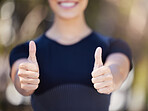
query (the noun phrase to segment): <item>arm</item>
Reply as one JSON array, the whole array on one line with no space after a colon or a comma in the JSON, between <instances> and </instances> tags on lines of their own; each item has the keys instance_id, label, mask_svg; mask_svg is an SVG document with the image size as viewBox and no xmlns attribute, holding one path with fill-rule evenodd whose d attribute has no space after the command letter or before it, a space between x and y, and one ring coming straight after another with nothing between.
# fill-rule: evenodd
<instances>
[{"instance_id":1,"label":"arm","mask_svg":"<svg viewBox=\"0 0 148 111\"><path fill-rule=\"evenodd\" d=\"M20 77L18 76L19 66L21 63L24 63L28 62L27 59L20 59L16 61L13 65L11 71L11 76L12 82L13 82L15 87L18 92L24 96L28 96L32 94L34 91L35 90L32 90L28 91L22 88L21 85Z\"/></svg>"},{"instance_id":2,"label":"arm","mask_svg":"<svg viewBox=\"0 0 148 111\"><path fill-rule=\"evenodd\" d=\"M123 82L126 78L128 74L129 70L129 61L125 54L119 53L113 53L109 55L104 65L103 66L102 57L102 50L101 48L97 48L95 54L95 59L94 70L92 72L92 81L94 84L94 88L100 93L109 94L117 89L121 86Z\"/></svg>"},{"instance_id":3,"label":"arm","mask_svg":"<svg viewBox=\"0 0 148 111\"><path fill-rule=\"evenodd\" d=\"M28 59L20 59L15 62L12 66L11 73L11 78L14 84L17 91L21 94L25 96L28 96L32 94L35 90L36 89L38 88L38 85L40 81L38 77L39 77L39 72L38 63L37 63L35 54L36 52L36 48L35 43L31 42L30 41L29 48L29 55Z\"/></svg>"},{"instance_id":4,"label":"arm","mask_svg":"<svg viewBox=\"0 0 148 111\"><path fill-rule=\"evenodd\" d=\"M129 60L126 55L125 55L121 53L114 53L110 55L109 55L104 65L105 66L109 67L113 76L113 80L115 85L114 86L114 90L119 89L117 88L121 88L120 87L128 75L130 64Z\"/></svg>"}]
</instances>

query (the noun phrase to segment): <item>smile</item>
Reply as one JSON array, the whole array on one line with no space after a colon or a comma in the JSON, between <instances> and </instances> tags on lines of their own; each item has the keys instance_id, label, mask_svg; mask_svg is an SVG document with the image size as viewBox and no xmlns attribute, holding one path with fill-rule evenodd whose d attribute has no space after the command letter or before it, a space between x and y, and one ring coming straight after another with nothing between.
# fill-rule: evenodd
<instances>
[{"instance_id":1,"label":"smile","mask_svg":"<svg viewBox=\"0 0 148 111\"><path fill-rule=\"evenodd\" d=\"M61 6L60 7L68 9L66 8L74 8L78 3L79 2L67 1L61 1L63 2L59 2L57 3Z\"/></svg>"}]
</instances>

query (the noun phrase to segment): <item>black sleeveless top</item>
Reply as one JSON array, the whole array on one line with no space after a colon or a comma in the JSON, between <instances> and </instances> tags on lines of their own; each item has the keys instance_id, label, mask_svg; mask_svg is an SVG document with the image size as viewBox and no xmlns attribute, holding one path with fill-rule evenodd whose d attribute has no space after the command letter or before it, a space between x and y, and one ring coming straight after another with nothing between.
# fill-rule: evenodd
<instances>
[{"instance_id":1,"label":"black sleeveless top","mask_svg":"<svg viewBox=\"0 0 148 111\"><path fill-rule=\"evenodd\" d=\"M102 47L102 59L104 63L109 54L119 52L125 54L129 58L130 64L130 71L132 67L132 58L130 49L128 45L122 40L109 37L105 37L95 32L93 32L78 42L74 44L70 45L63 45L49 38L44 34L39 37L35 40L37 46L37 50L36 54L40 72L40 83L38 88L31 97L31 101L34 111L107 111L109 107L110 99L110 95L100 94L95 90L91 81L91 73L93 69L94 63L94 54L97 47ZM11 51L10 56L10 66L12 67L13 63L17 60L21 58L27 58L29 53L29 42L26 42L17 46Z\"/></svg>"}]
</instances>

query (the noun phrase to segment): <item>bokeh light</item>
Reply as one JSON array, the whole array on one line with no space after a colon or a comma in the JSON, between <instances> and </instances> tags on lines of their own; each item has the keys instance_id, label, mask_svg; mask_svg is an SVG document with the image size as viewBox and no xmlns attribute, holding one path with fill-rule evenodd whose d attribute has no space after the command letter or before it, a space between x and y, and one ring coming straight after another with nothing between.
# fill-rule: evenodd
<instances>
[{"instance_id":1,"label":"bokeh light","mask_svg":"<svg viewBox=\"0 0 148 111\"><path fill-rule=\"evenodd\" d=\"M148 110L148 81L147 83L148 75L148 40L148 0L89 0L89 5L86 11L86 18L89 25L91 27L96 31L104 35L122 39L126 41L132 49L133 57L134 68L130 73L127 79L124 83L120 89L113 93L111 101L110 110L114 110L119 111L117 110L136 111L144 111ZM17 93L10 79L10 71L9 64L8 60L10 51L13 47L20 43L33 39L37 37L44 32L52 25L53 19L53 13L48 5L47 0L0 0L0 111L17 111L21 109L21 111L32 111L30 106L29 97L24 97Z\"/></svg>"}]
</instances>

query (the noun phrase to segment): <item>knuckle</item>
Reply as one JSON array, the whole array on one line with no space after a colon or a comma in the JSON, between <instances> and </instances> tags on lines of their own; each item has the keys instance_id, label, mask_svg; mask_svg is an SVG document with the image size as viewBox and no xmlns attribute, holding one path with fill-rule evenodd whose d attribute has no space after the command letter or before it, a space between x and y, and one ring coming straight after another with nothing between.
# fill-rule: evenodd
<instances>
[{"instance_id":1,"label":"knuckle","mask_svg":"<svg viewBox=\"0 0 148 111\"><path fill-rule=\"evenodd\" d=\"M103 90L98 90L99 93L103 94L104 93Z\"/></svg>"},{"instance_id":2,"label":"knuckle","mask_svg":"<svg viewBox=\"0 0 148 111\"><path fill-rule=\"evenodd\" d=\"M92 72L92 77L94 78L100 75L98 74L100 73L99 70L96 70Z\"/></svg>"},{"instance_id":3,"label":"knuckle","mask_svg":"<svg viewBox=\"0 0 148 111\"><path fill-rule=\"evenodd\" d=\"M20 63L19 65L19 69L26 68L26 63L22 62L24 63Z\"/></svg>"},{"instance_id":4,"label":"knuckle","mask_svg":"<svg viewBox=\"0 0 148 111\"><path fill-rule=\"evenodd\" d=\"M25 90L26 90L26 85L22 84L21 84L21 88Z\"/></svg>"},{"instance_id":5,"label":"knuckle","mask_svg":"<svg viewBox=\"0 0 148 111\"><path fill-rule=\"evenodd\" d=\"M94 88L97 89L96 86L96 84L94 84Z\"/></svg>"},{"instance_id":6,"label":"knuckle","mask_svg":"<svg viewBox=\"0 0 148 111\"><path fill-rule=\"evenodd\" d=\"M34 88L34 90L38 88L38 85L35 85Z\"/></svg>"},{"instance_id":7,"label":"knuckle","mask_svg":"<svg viewBox=\"0 0 148 111\"><path fill-rule=\"evenodd\" d=\"M21 89L24 89L24 87L21 83Z\"/></svg>"},{"instance_id":8,"label":"knuckle","mask_svg":"<svg viewBox=\"0 0 148 111\"><path fill-rule=\"evenodd\" d=\"M36 56L32 55L29 55L29 59L33 60L36 59ZM30 51L32 53L35 51Z\"/></svg>"},{"instance_id":9,"label":"knuckle","mask_svg":"<svg viewBox=\"0 0 148 111\"><path fill-rule=\"evenodd\" d=\"M92 77L94 77L95 76L94 71L91 73Z\"/></svg>"},{"instance_id":10,"label":"knuckle","mask_svg":"<svg viewBox=\"0 0 148 111\"><path fill-rule=\"evenodd\" d=\"M31 83L35 85L37 85L41 82L40 81L39 79L30 79L29 83Z\"/></svg>"},{"instance_id":11,"label":"knuckle","mask_svg":"<svg viewBox=\"0 0 148 111\"><path fill-rule=\"evenodd\" d=\"M96 91L99 93L101 93L101 91L99 90Z\"/></svg>"},{"instance_id":12,"label":"knuckle","mask_svg":"<svg viewBox=\"0 0 148 111\"><path fill-rule=\"evenodd\" d=\"M20 63L19 66L20 67L24 66L24 63Z\"/></svg>"},{"instance_id":13,"label":"knuckle","mask_svg":"<svg viewBox=\"0 0 148 111\"><path fill-rule=\"evenodd\" d=\"M40 79L38 79L38 85L40 83Z\"/></svg>"},{"instance_id":14,"label":"knuckle","mask_svg":"<svg viewBox=\"0 0 148 111\"><path fill-rule=\"evenodd\" d=\"M96 83L95 82L94 78L91 79L92 83Z\"/></svg>"},{"instance_id":15,"label":"knuckle","mask_svg":"<svg viewBox=\"0 0 148 111\"><path fill-rule=\"evenodd\" d=\"M36 77L39 78L39 73L36 73Z\"/></svg>"},{"instance_id":16,"label":"knuckle","mask_svg":"<svg viewBox=\"0 0 148 111\"><path fill-rule=\"evenodd\" d=\"M22 75L22 73L19 69L17 74L19 75L17 76L20 76Z\"/></svg>"},{"instance_id":17,"label":"knuckle","mask_svg":"<svg viewBox=\"0 0 148 111\"><path fill-rule=\"evenodd\" d=\"M98 89L98 84L94 84L94 88L97 89Z\"/></svg>"},{"instance_id":18,"label":"knuckle","mask_svg":"<svg viewBox=\"0 0 148 111\"><path fill-rule=\"evenodd\" d=\"M20 76L19 80L20 78L20 83L23 83L23 80Z\"/></svg>"},{"instance_id":19,"label":"knuckle","mask_svg":"<svg viewBox=\"0 0 148 111\"><path fill-rule=\"evenodd\" d=\"M38 83L38 80L37 79L33 79L31 82L35 85L39 84Z\"/></svg>"},{"instance_id":20,"label":"knuckle","mask_svg":"<svg viewBox=\"0 0 148 111\"><path fill-rule=\"evenodd\" d=\"M26 71L20 71L19 69L18 74L18 76L21 77L26 77L27 75Z\"/></svg>"}]
</instances>

